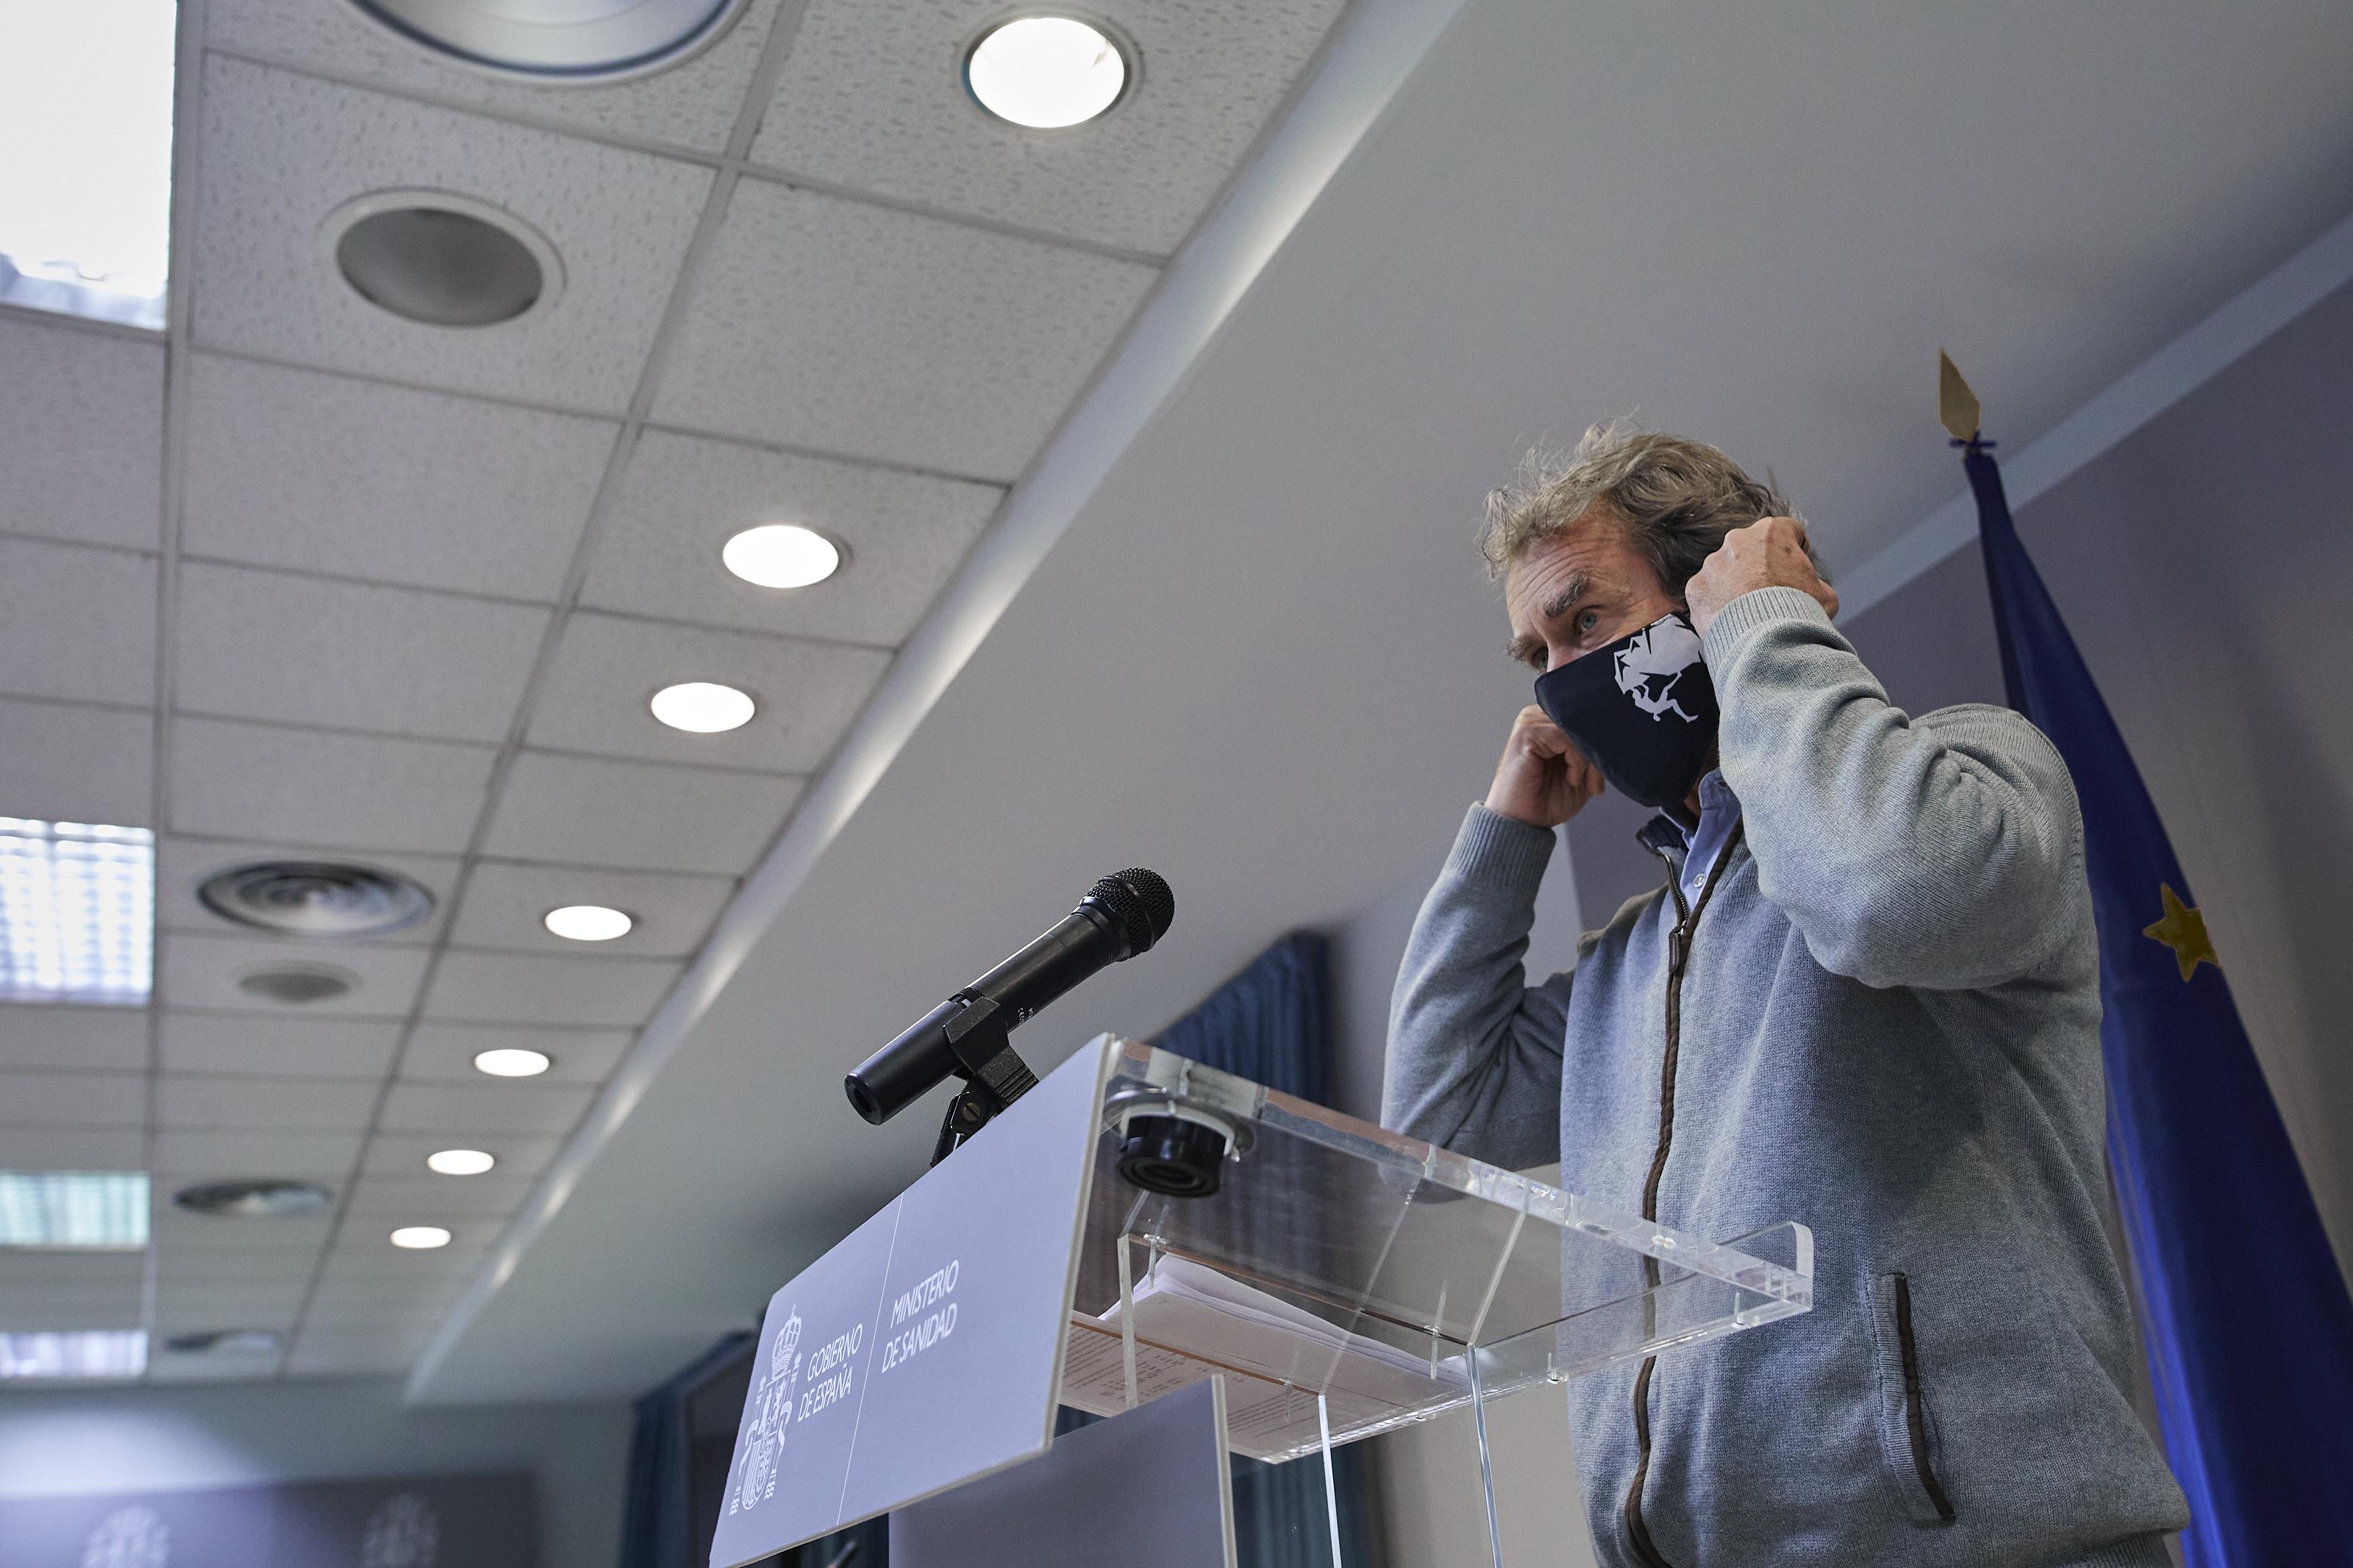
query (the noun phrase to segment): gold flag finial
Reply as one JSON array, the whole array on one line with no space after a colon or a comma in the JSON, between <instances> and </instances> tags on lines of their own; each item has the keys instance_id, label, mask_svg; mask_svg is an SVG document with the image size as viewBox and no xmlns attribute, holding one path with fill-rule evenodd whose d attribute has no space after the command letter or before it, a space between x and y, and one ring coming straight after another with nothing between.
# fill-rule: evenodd
<instances>
[{"instance_id":1,"label":"gold flag finial","mask_svg":"<svg viewBox=\"0 0 2353 1568\"><path fill-rule=\"evenodd\" d=\"M1979 432L1981 410L1978 400L1947 354L1939 349L1939 417L1941 423L1956 440L1966 443L1974 440Z\"/></svg>"}]
</instances>

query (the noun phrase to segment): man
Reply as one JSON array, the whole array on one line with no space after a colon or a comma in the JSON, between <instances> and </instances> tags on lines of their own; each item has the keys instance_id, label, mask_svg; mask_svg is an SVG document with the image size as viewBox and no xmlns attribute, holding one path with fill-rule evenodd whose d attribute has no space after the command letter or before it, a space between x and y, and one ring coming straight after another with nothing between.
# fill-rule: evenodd
<instances>
[{"instance_id":1,"label":"man","mask_svg":"<svg viewBox=\"0 0 2353 1568\"><path fill-rule=\"evenodd\" d=\"M2062 761L2038 731L2008 709L1971 706L1908 718L1831 625L1839 605L1786 501L1706 445L1597 426L1565 470L1493 499L1485 553L1503 581L1515 653L1540 672L1537 704L1519 713L1483 805L1473 807L1419 918L1395 994L1385 1110L1388 1125L1509 1168L1561 1161L1566 1189L1716 1240L1794 1218L1814 1230L1815 1307L1811 1314L1570 1384L1571 1431L1600 1561L1613 1568L1766 1568L1770 1565L2165 1568L2164 1535L2187 1522L2183 1500L2132 1405L2133 1332L2118 1270L2105 1239L2097 958L2077 805ZM1528 986L1521 963L1555 830L1608 783L1662 812L1641 833L1667 879L1580 941L1573 971Z\"/></svg>"}]
</instances>

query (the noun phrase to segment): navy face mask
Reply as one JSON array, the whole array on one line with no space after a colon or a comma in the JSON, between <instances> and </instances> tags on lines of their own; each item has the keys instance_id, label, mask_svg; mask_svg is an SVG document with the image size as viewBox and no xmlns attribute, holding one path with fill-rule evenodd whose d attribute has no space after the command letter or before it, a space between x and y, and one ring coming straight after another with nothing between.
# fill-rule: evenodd
<instances>
[{"instance_id":1,"label":"navy face mask","mask_svg":"<svg viewBox=\"0 0 2353 1568\"><path fill-rule=\"evenodd\" d=\"M1547 716L1601 772L1611 787L1655 810L1683 802L1704 772L1717 732L1719 711L1713 685L1702 658L1702 644L1687 615L1676 611L1630 636L1543 674L1535 681L1535 699Z\"/></svg>"}]
</instances>

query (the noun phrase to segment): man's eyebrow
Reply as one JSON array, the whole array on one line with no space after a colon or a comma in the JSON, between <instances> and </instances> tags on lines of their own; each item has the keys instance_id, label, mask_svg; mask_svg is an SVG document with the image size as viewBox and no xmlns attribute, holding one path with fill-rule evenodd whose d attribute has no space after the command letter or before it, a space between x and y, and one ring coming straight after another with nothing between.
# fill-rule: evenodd
<instances>
[{"instance_id":1,"label":"man's eyebrow","mask_svg":"<svg viewBox=\"0 0 2353 1568\"><path fill-rule=\"evenodd\" d=\"M1546 645L1541 638L1530 634L1522 634L1512 638L1506 647L1506 655L1514 663L1541 665L1545 662Z\"/></svg>"},{"instance_id":2,"label":"man's eyebrow","mask_svg":"<svg viewBox=\"0 0 2353 1568\"><path fill-rule=\"evenodd\" d=\"M1541 619L1550 621L1559 617L1588 594L1592 584L1589 571L1579 569L1572 572L1562 586L1539 608L1538 615Z\"/></svg>"}]
</instances>

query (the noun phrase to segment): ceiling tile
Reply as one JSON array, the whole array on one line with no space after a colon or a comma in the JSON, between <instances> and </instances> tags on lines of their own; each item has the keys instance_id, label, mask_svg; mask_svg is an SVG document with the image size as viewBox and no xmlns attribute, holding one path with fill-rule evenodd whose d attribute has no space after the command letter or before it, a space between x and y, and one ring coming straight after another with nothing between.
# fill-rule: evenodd
<instances>
[{"instance_id":1,"label":"ceiling tile","mask_svg":"<svg viewBox=\"0 0 2353 1568\"><path fill-rule=\"evenodd\" d=\"M396 1373L408 1369L425 1336L419 1333L391 1339L305 1334L298 1339L287 1357L285 1368L288 1376L343 1377Z\"/></svg>"},{"instance_id":2,"label":"ceiling tile","mask_svg":"<svg viewBox=\"0 0 2353 1568\"><path fill-rule=\"evenodd\" d=\"M471 872L452 930L452 942L468 948L639 957L686 957L697 950L737 885L733 878L612 870L483 861ZM633 919L631 929L621 937L586 944L558 937L546 929L543 917L554 908L590 903L622 910Z\"/></svg>"},{"instance_id":3,"label":"ceiling tile","mask_svg":"<svg viewBox=\"0 0 2353 1568\"><path fill-rule=\"evenodd\" d=\"M359 1131L206 1131L164 1129L155 1133L154 1170L185 1180L263 1176L316 1179L321 1173L335 1173L328 1184L334 1185L355 1161L361 1141Z\"/></svg>"},{"instance_id":4,"label":"ceiling tile","mask_svg":"<svg viewBox=\"0 0 2353 1568\"><path fill-rule=\"evenodd\" d=\"M455 65L366 22L350 6L307 0L212 0L206 14L207 41L216 47L352 77L493 112L588 130L610 136L659 142L714 153L724 148L777 7L777 0L755 0L719 38L682 63L620 82L541 86Z\"/></svg>"},{"instance_id":5,"label":"ceiling tile","mask_svg":"<svg viewBox=\"0 0 2353 1568\"><path fill-rule=\"evenodd\" d=\"M129 1330L142 1327L142 1300L138 1289L99 1291L52 1291L37 1289L17 1289L0 1282L0 1331L50 1331L64 1327L89 1330Z\"/></svg>"},{"instance_id":6,"label":"ceiling tile","mask_svg":"<svg viewBox=\"0 0 2353 1568\"><path fill-rule=\"evenodd\" d=\"M814 458L672 432L649 431L639 439L628 460L613 508L591 552L582 604L699 623L890 646L904 641L948 581L1002 500L1001 487ZM805 589L760 588L726 573L720 557L725 541L745 529L775 522L799 522L845 545L847 560L832 578Z\"/></svg>"},{"instance_id":7,"label":"ceiling tile","mask_svg":"<svg viewBox=\"0 0 2353 1568\"><path fill-rule=\"evenodd\" d=\"M645 763L585 759L526 752L518 756L483 844L486 853L509 858L735 875L745 871L765 848L804 787L800 779Z\"/></svg>"},{"instance_id":8,"label":"ceiling tile","mask_svg":"<svg viewBox=\"0 0 2353 1568\"><path fill-rule=\"evenodd\" d=\"M661 424L1007 481L1019 475L1114 341L1158 273L1145 266L809 192L748 182L739 184L684 321L655 406Z\"/></svg>"},{"instance_id":9,"label":"ceiling tile","mask_svg":"<svg viewBox=\"0 0 2353 1568\"><path fill-rule=\"evenodd\" d=\"M132 1128L143 1125L147 1117L144 1078L139 1073L60 1071L0 1070L0 1125Z\"/></svg>"},{"instance_id":10,"label":"ceiling tile","mask_svg":"<svg viewBox=\"0 0 2353 1568\"><path fill-rule=\"evenodd\" d=\"M316 861L354 862L409 878L434 897L434 906L422 920L381 939L400 945L427 945L437 939L448 916L448 896L461 862L457 858L377 851L351 856L301 846L165 836L158 844L157 919L164 929L222 935L254 935L257 929L221 917L201 904L196 893L203 881L220 870L260 861Z\"/></svg>"},{"instance_id":11,"label":"ceiling tile","mask_svg":"<svg viewBox=\"0 0 2353 1568\"><path fill-rule=\"evenodd\" d=\"M237 1283L249 1281L267 1283L308 1282L316 1271L316 1257L297 1247L256 1252L252 1249L201 1248L181 1244L158 1252L157 1275L159 1289Z\"/></svg>"},{"instance_id":12,"label":"ceiling tile","mask_svg":"<svg viewBox=\"0 0 2353 1568\"><path fill-rule=\"evenodd\" d=\"M375 1082L245 1076L164 1076L159 1077L156 1086L157 1122L164 1128L199 1130L339 1131L364 1129L374 1109L379 1087Z\"/></svg>"},{"instance_id":13,"label":"ceiling tile","mask_svg":"<svg viewBox=\"0 0 2353 1568\"><path fill-rule=\"evenodd\" d=\"M152 826L153 718L143 712L0 699L0 816L133 826Z\"/></svg>"},{"instance_id":14,"label":"ceiling tile","mask_svg":"<svg viewBox=\"0 0 2353 1568\"><path fill-rule=\"evenodd\" d=\"M164 943L158 991L162 1000L171 1007L231 1012L258 1012L291 1018L365 1017L395 1019L406 1016L413 1005L428 955L424 949L375 944L327 944L266 938L174 933ZM346 994L303 1004L275 1004L239 988L239 978L254 970L286 963L325 964L353 977L356 983Z\"/></svg>"},{"instance_id":15,"label":"ceiling tile","mask_svg":"<svg viewBox=\"0 0 2353 1568\"><path fill-rule=\"evenodd\" d=\"M424 1014L439 1020L553 1024L636 1027L649 1018L682 969L679 963L659 960L451 951L442 955L426 995Z\"/></svg>"},{"instance_id":16,"label":"ceiling tile","mask_svg":"<svg viewBox=\"0 0 2353 1568\"><path fill-rule=\"evenodd\" d=\"M0 487L0 531L155 550L160 543L160 489L164 354L162 341L142 342L110 333L10 319L0 320L0 363L9 367L0 384L0 439L8 480Z\"/></svg>"},{"instance_id":17,"label":"ceiling tile","mask_svg":"<svg viewBox=\"0 0 2353 1568\"><path fill-rule=\"evenodd\" d=\"M398 1022L288 1016L166 1011L160 1021L160 1060L166 1074L274 1075L378 1082L389 1069L402 1030Z\"/></svg>"},{"instance_id":18,"label":"ceiling tile","mask_svg":"<svg viewBox=\"0 0 2353 1568\"><path fill-rule=\"evenodd\" d=\"M0 689L17 695L142 706L153 701L156 563L153 557L38 542L0 538Z\"/></svg>"},{"instance_id":19,"label":"ceiling tile","mask_svg":"<svg viewBox=\"0 0 2353 1568\"><path fill-rule=\"evenodd\" d=\"M520 1047L538 1050L551 1057L553 1066L535 1081L545 1083L602 1083L635 1037L634 1031L624 1029L556 1028L425 1022L419 1023L399 1064L402 1081L479 1084L484 1076L471 1065L475 1056L489 1049Z\"/></svg>"},{"instance_id":20,"label":"ceiling tile","mask_svg":"<svg viewBox=\"0 0 2353 1568\"><path fill-rule=\"evenodd\" d=\"M150 1018L145 1008L59 1005L0 1005L0 1068L52 1068L143 1072L148 1063Z\"/></svg>"},{"instance_id":21,"label":"ceiling tile","mask_svg":"<svg viewBox=\"0 0 2353 1568\"><path fill-rule=\"evenodd\" d=\"M418 1301L435 1300L470 1282L473 1265L455 1247L428 1250L403 1250L348 1228L341 1245L325 1256L320 1273L320 1304L343 1311L364 1304L361 1291L375 1292L385 1303L406 1310Z\"/></svg>"},{"instance_id":22,"label":"ceiling tile","mask_svg":"<svg viewBox=\"0 0 2353 1568\"><path fill-rule=\"evenodd\" d=\"M492 1176L534 1176L553 1160L563 1141L558 1135L476 1131L464 1135L379 1132L369 1140L362 1169L363 1175L409 1176L428 1173L424 1162L430 1153L454 1145L478 1149L492 1153L497 1161Z\"/></svg>"},{"instance_id":23,"label":"ceiling tile","mask_svg":"<svg viewBox=\"0 0 2353 1568\"><path fill-rule=\"evenodd\" d=\"M542 748L806 773L821 765L877 683L892 657L886 650L841 644L678 626L584 613L571 616L533 713L528 741ZM697 735L670 728L655 720L649 706L653 691L673 683L696 680L722 683L750 693L757 707L752 721L732 731Z\"/></svg>"},{"instance_id":24,"label":"ceiling tile","mask_svg":"<svg viewBox=\"0 0 2353 1568\"><path fill-rule=\"evenodd\" d=\"M551 617L548 610L480 599L191 562L180 575L175 705L181 711L392 732L421 737L499 742L507 733Z\"/></svg>"},{"instance_id":25,"label":"ceiling tile","mask_svg":"<svg viewBox=\"0 0 2353 1568\"><path fill-rule=\"evenodd\" d=\"M485 392L598 412L621 413L630 397L713 176L706 169L216 57L207 61L195 258L194 333L202 344L459 390ZM320 225L338 205L364 193L412 186L458 192L513 212L548 237L565 266L564 292L542 315L468 333L406 321L364 300L344 284L320 242Z\"/></svg>"},{"instance_id":26,"label":"ceiling tile","mask_svg":"<svg viewBox=\"0 0 2353 1568\"><path fill-rule=\"evenodd\" d=\"M448 1219L503 1218L520 1206L533 1184L530 1178L487 1175L470 1178L427 1175L412 1178L364 1178L353 1188L347 1209L347 1227L361 1217L387 1216L398 1223L443 1223Z\"/></svg>"},{"instance_id":27,"label":"ceiling tile","mask_svg":"<svg viewBox=\"0 0 2353 1568\"><path fill-rule=\"evenodd\" d=\"M273 1327L290 1324L310 1288L310 1279L280 1278L200 1285L193 1284L159 1287L157 1303L158 1328L164 1331L224 1325Z\"/></svg>"},{"instance_id":28,"label":"ceiling tile","mask_svg":"<svg viewBox=\"0 0 2353 1568\"><path fill-rule=\"evenodd\" d=\"M55 1126L0 1126L0 1168L60 1170L137 1170L148 1164L148 1150L143 1128L110 1129Z\"/></svg>"},{"instance_id":29,"label":"ceiling tile","mask_svg":"<svg viewBox=\"0 0 2353 1568\"><path fill-rule=\"evenodd\" d=\"M470 1085L396 1083L389 1091L379 1123L386 1131L452 1134L511 1132L561 1135L570 1131L596 1092L589 1088L528 1083L480 1083Z\"/></svg>"},{"instance_id":30,"label":"ceiling tile","mask_svg":"<svg viewBox=\"0 0 2353 1568\"><path fill-rule=\"evenodd\" d=\"M169 771L171 826L181 832L353 848L452 852L462 849L481 810L496 748L343 734L208 720L183 719L174 721Z\"/></svg>"},{"instance_id":31,"label":"ceiling tile","mask_svg":"<svg viewBox=\"0 0 2353 1568\"><path fill-rule=\"evenodd\" d=\"M1344 0L1235 5L1229 0L1113 0L1089 7L1128 36L1143 62L1124 100L1096 122L1042 134L1004 121L980 109L957 77L955 65L984 27L1008 14L995 0L936 0L925 5L876 5L865 0L812 0L751 153L755 162L920 204L1158 254L1174 250L1240 163L1342 9Z\"/></svg>"},{"instance_id":32,"label":"ceiling tile","mask_svg":"<svg viewBox=\"0 0 2353 1568\"><path fill-rule=\"evenodd\" d=\"M207 355L194 360L182 547L186 553L425 587L551 602L558 596L617 428L608 422Z\"/></svg>"},{"instance_id":33,"label":"ceiling tile","mask_svg":"<svg viewBox=\"0 0 2353 1568\"><path fill-rule=\"evenodd\" d=\"M39 1289L139 1290L143 1284L144 1253L139 1250L117 1252L55 1251L14 1248L0 1253L0 1279L8 1286Z\"/></svg>"},{"instance_id":34,"label":"ceiling tile","mask_svg":"<svg viewBox=\"0 0 2353 1568\"><path fill-rule=\"evenodd\" d=\"M280 1352L237 1352L218 1350L195 1353L179 1353L159 1345L152 1351L145 1376L150 1384L170 1385L265 1381L275 1377L280 1360ZM280 1325L230 1325L223 1327L277 1327Z\"/></svg>"}]
</instances>

